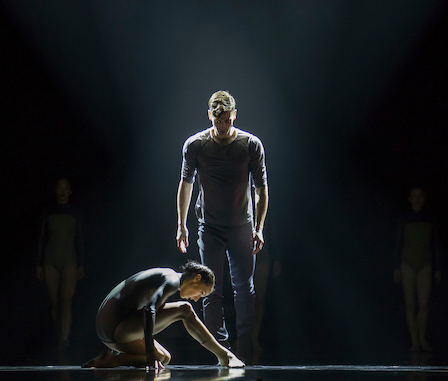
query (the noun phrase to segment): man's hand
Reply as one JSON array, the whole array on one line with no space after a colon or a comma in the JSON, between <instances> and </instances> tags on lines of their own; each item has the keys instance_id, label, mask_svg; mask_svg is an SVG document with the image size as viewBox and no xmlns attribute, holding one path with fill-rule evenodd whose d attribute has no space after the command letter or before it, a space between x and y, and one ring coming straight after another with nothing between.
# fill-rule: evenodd
<instances>
[{"instance_id":1,"label":"man's hand","mask_svg":"<svg viewBox=\"0 0 448 381\"><path fill-rule=\"evenodd\" d=\"M264 243L264 239L263 236L262 231L253 231L252 236L252 245L253 255L257 254L262 248Z\"/></svg>"},{"instance_id":2,"label":"man's hand","mask_svg":"<svg viewBox=\"0 0 448 381\"><path fill-rule=\"evenodd\" d=\"M176 239L178 248L182 253L186 253L187 252L187 248L189 245L188 238L189 234L188 230L186 226L179 226L178 229Z\"/></svg>"},{"instance_id":3,"label":"man's hand","mask_svg":"<svg viewBox=\"0 0 448 381\"><path fill-rule=\"evenodd\" d=\"M179 185L177 197L177 212L178 216L177 223L178 228L176 237L177 245L179 249L182 253L186 253L189 245L188 238L189 233L187 227L186 228L188 209L190 204L193 186L193 185L181 179Z\"/></svg>"}]
</instances>

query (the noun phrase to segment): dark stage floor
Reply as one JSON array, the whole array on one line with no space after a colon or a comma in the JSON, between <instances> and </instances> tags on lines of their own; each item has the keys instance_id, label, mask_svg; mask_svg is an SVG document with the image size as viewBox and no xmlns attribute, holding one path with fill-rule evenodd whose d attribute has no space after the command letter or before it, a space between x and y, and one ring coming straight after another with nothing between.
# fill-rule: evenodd
<instances>
[{"instance_id":1,"label":"dark stage floor","mask_svg":"<svg viewBox=\"0 0 448 381\"><path fill-rule=\"evenodd\" d=\"M448 379L448 367L444 366L382 366L360 365L318 365L282 366L249 366L245 368L235 369L220 368L216 366L210 366L172 365L157 374L153 371L146 372L146 370L126 367L111 369L83 369L77 366L0 366L0 380L59 380L66 381L89 380L131 380L135 381L152 380L183 380L208 381L241 380L429 380L434 379L441 380Z\"/></svg>"}]
</instances>

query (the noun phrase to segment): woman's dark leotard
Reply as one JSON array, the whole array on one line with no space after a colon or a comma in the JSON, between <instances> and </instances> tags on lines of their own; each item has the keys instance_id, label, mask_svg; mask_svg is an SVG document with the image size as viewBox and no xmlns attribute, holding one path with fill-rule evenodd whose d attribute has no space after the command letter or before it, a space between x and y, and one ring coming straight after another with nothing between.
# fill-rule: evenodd
<instances>
[{"instance_id":1,"label":"woman's dark leotard","mask_svg":"<svg viewBox=\"0 0 448 381\"><path fill-rule=\"evenodd\" d=\"M433 217L428 213L424 211L418 212L412 211L399 221L396 250L396 268L398 268L402 262L410 266L416 274L424 267L433 264L436 270L440 270L440 248L437 231L437 226Z\"/></svg>"},{"instance_id":2,"label":"woman's dark leotard","mask_svg":"<svg viewBox=\"0 0 448 381\"><path fill-rule=\"evenodd\" d=\"M70 263L76 263L78 267L82 266L84 247L80 212L70 204L61 204L57 203L42 212L37 262L37 266L41 266L45 263L50 265L54 268L59 271L66 265Z\"/></svg>"},{"instance_id":3,"label":"woman's dark leotard","mask_svg":"<svg viewBox=\"0 0 448 381\"><path fill-rule=\"evenodd\" d=\"M155 321L156 311L163 306L167 298L176 292L179 288L182 274L168 268L155 268L142 271L126 279L116 286L106 297L99 308L96 320L96 329L100 340L106 343L111 343L115 342L114 333L118 325L122 322L134 311L143 310L145 314L146 325L145 330L145 334L146 352L154 351L153 334Z\"/></svg>"}]
</instances>

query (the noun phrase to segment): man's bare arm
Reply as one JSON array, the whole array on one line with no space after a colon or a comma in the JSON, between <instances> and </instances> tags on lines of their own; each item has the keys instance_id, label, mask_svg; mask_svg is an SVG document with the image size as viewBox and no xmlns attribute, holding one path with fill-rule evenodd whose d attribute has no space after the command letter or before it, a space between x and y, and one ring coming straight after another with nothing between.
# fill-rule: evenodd
<instances>
[{"instance_id":1,"label":"man's bare arm","mask_svg":"<svg viewBox=\"0 0 448 381\"><path fill-rule=\"evenodd\" d=\"M257 253L262 249L264 243L263 232L264 223L268 207L268 187L268 186L255 188L255 225L252 240L253 255Z\"/></svg>"},{"instance_id":2,"label":"man's bare arm","mask_svg":"<svg viewBox=\"0 0 448 381\"><path fill-rule=\"evenodd\" d=\"M186 225L189 207L190 205L193 187L193 185L183 180L181 180L179 184L177 196L177 211L178 219L177 224L178 226L176 239L178 248L182 253L186 253L187 249L189 245L188 238L188 230Z\"/></svg>"}]
</instances>

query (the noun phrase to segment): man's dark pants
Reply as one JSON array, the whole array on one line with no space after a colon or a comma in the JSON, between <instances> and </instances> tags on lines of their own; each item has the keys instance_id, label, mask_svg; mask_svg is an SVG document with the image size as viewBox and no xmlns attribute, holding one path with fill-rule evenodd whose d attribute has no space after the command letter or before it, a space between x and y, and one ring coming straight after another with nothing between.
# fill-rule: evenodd
<instances>
[{"instance_id":1,"label":"man's dark pants","mask_svg":"<svg viewBox=\"0 0 448 381\"><path fill-rule=\"evenodd\" d=\"M215 291L208 297L203 299L204 315L204 322L209 330L222 345L229 348L228 335L224 319L222 301L224 265L227 256L229 267L232 287L234 291L234 302L236 314L237 344L237 353L245 357L245 352L250 351L251 336L255 319L255 294L253 278L256 256L252 254L251 240L252 234L252 223L234 227L222 227L205 224L199 224L198 243L202 263L210 268L216 274Z\"/></svg>"}]
</instances>

